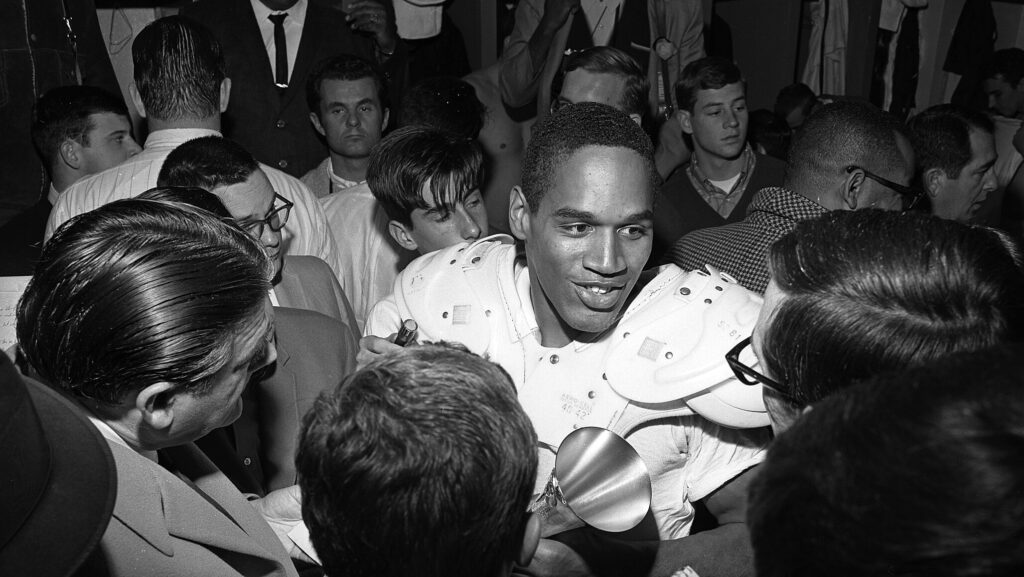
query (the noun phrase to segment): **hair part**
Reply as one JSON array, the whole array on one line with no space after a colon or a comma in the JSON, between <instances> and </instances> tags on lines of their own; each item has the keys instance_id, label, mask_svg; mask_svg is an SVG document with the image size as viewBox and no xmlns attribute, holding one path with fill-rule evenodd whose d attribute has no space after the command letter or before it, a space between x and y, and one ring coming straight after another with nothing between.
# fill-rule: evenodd
<instances>
[{"instance_id":1,"label":"hair part","mask_svg":"<svg viewBox=\"0 0 1024 577\"><path fill-rule=\"evenodd\" d=\"M367 185L390 219L412 227L411 213L417 209L427 209L429 205L421 194L428 183L434 206L443 211L453 212L457 204L474 191L479 189L483 179L483 154L479 143L437 128L415 125L397 129L382 140L370 155L367 171Z\"/></svg>"},{"instance_id":2,"label":"hair part","mask_svg":"<svg viewBox=\"0 0 1024 577\"><path fill-rule=\"evenodd\" d=\"M147 116L165 121L212 118L220 113L220 97L222 81L226 78L225 65L220 45L214 37L204 26L181 16L168 16L157 20L146 26L136 37L132 45L135 83Z\"/></svg>"},{"instance_id":3,"label":"hair part","mask_svg":"<svg viewBox=\"0 0 1024 577\"><path fill-rule=\"evenodd\" d=\"M959 178L961 171L971 160L973 153L971 142L971 131L980 131L990 135L995 131L992 120L986 115L968 108L953 104L943 104L931 107L912 118L908 123L911 140L915 155L918 172L922 177L925 171L935 168L940 169L947 178L955 179Z\"/></svg>"},{"instance_id":4,"label":"hair part","mask_svg":"<svg viewBox=\"0 0 1024 577\"><path fill-rule=\"evenodd\" d=\"M207 136L185 142L170 152L163 164L159 173L157 182L158 186L192 187L204 189L211 192L218 188L246 182L260 167L254 157L237 142L218 136Z\"/></svg>"},{"instance_id":5,"label":"hair part","mask_svg":"<svg viewBox=\"0 0 1024 577\"><path fill-rule=\"evenodd\" d=\"M1018 264L1019 253L1008 238L984 227L971 226L920 213L902 213L868 209L855 211L835 211L800 224L771 248L768 261L773 280L785 296L770 321L762 342L762 360L768 372L787 387L787 394L800 407L812 404L853 383L884 372L929 363L954 353L977 350L1024 337L1024 305L1019 298L1024 290L1024 273Z\"/></svg>"},{"instance_id":6,"label":"hair part","mask_svg":"<svg viewBox=\"0 0 1024 577\"><path fill-rule=\"evenodd\" d=\"M381 358L346 378L336 390L322 394L304 420L296 463L303 497L302 512L326 572L335 577L355 576L404 577L412 573L426 577L473 577L498 574L517 557L528 520L527 510L537 472L536 436L530 421L518 401L512 381L501 367L464 350L436 344L406 348Z\"/></svg>"},{"instance_id":7,"label":"hair part","mask_svg":"<svg viewBox=\"0 0 1024 577\"><path fill-rule=\"evenodd\" d=\"M645 192L656 198L661 182L653 158L653 147L647 134L627 114L607 105L585 102L565 106L535 125L523 162L522 190L531 213L536 213L547 190L552 187L556 174L571 156L586 147L594 146L630 149L639 155L648 175L648 188Z\"/></svg>"},{"instance_id":8,"label":"hair part","mask_svg":"<svg viewBox=\"0 0 1024 577\"><path fill-rule=\"evenodd\" d=\"M274 267L257 241L236 226L202 210L150 200L127 199L114 202L75 217L60 227L44 248L34 274L17 308L17 336L27 359L46 382L76 397L112 406L120 403L132 392L158 382L171 382L187 393L203 394L212 378L228 361L233 337L261 318Z\"/></svg>"},{"instance_id":9,"label":"hair part","mask_svg":"<svg viewBox=\"0 0 1024 577\"><path fill-rule=\"evenodd\" d=\"M605 74L617 76L624 80L624 89L618 108L628 114L635 114L642 118L647 116L650 84L646 74L632 56L617 48L609 46L598 46L575 52L564 58L562 70L553 80L551 93L557 97L564 83L565 76L570 72L579 69L595 74Z\"/></svg>"},{"instance_id":10,"label":"hair part","mask_svg":"<svg viewBox=\"0 0 1024 577\"><path fill-rule=\"evenodd\" d=\"M390 104L387 83L383 74L373 63L361 57L350 54L341 54L336 56L323 59L316 64L306 81L306 100L309 111L320 117L321 111L323 82L328 80L345 81L357 81L363 79L371 79L375 86L376 94L382 110L389 108Z\"/></svg>"},{"instance_id":11,"label":"hair part","mask_svg":"<svg viewBox=\"0 0 1024 577\"><path fill-rule=\"evenodd\" d=\"M35 105L31 136L34 145L48 171L52 171L59 157L59 148L66 141L71 140L83 146L90 146L89 133L96 127L92 115L105 113L116 114L130 121L129 113L122 99L100 88L74 85L53 88L38 99Z\"/></svg>"},{"instance_id":12,"label":"hair part","mask_svg":"<svg viewBox=\"0 0 1024 577\"><path fill-rule=\"evenodd\" d=\"M775 440L751 487L748 519L757 575L765 577L797 576L880 577L895 575L924 575L948 577L1015 576L1024 572L1024 532L1019 521L1024 511L1024 471L1018 461L1024 442L1023 350L1018 346L931 360L927 366L874 379L825 400Z\"/></svg>"},{"instance_id":13,"label":"hair part","mask_svg":"<svg viewBox=\"0 0 1024 577\"><path fill-rule=\"evenodd\" d=\"M680 109L694 112L694 107L697 101L699 90L717 90L736 83L743 83L745 88L745 82L739 69L732 61L719 57L709 56L691 62L685 66L675 86L676 101Z\"/></svg>"}]
</instances>

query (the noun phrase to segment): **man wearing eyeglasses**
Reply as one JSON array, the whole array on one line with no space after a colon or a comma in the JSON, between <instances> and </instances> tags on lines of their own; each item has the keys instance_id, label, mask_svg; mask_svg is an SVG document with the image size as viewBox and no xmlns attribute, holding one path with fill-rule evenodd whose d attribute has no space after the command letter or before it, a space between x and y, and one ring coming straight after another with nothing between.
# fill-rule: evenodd
<instances>
[{"instance_id":1,"label":"man wearing eyeglasses","mask_svg":"<svg viewBox=\"0 0 1024 577\"><path fill-rule=\"evenodd\" d=\"M995 171L997 156L994 138L994 125L992 120L984 114L954 104L943 104L929 108L910 120L909 127L917 161L918 178L927 195L933 214L941 218L966 222L974 220L990 195L996 191L998 183Z\"/></svg>"},{"instance_id":2,"label":"man wearing eyeglasses","mask_svg":"<svg viewBox=\"0 0 1024 577\"><path fill-rule=\"evenodd\" d=\"M188 141L170 153L162 166L157 183L162 187L192 187L209 191L221 201L223 207L200 206L223 214L224 208L234 221L262 244L275 267L270 296L277 313L276 342L279 360L255 381L243 397L246 409L240 419L227 430L203 439L199 445L242 491L259 494L295 483L294 457L299 421L321 391L331 388L355 368L358 328L351 306L331 270L321 259L309 256L285 256L281 250L282 230L289 218L293 203L275 190L253 156L235 142L215 135ZM170 196L172 200L198 205L193 199Z\"/></svg>"},{"instance_id":3,"label":"man wearing eyeglasses","mask_svg":"<svg viewBox=\"0 0 1024 577\"><path fill-rule=\"evenodd\" d=\"M668 260L684 270L700 269L709 264L733 276L742 286L763 294L770 278L765 258L771 245L801 222L835 210L857 210L868 208L902 211L913 206L920 194L908 186L913 176L914 154L902 124L895 118L869 104L853 102L836 102L824 106L815 111L795 133L783 186L761 189L753 199L743 221L692 232L680 238L668 254Z\"/></svg>"}]
</instances>

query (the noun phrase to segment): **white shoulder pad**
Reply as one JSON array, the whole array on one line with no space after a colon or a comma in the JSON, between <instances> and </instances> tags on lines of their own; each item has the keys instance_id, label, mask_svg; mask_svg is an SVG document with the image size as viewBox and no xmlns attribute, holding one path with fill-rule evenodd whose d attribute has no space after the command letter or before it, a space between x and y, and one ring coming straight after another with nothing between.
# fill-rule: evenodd
<instances>
[{"instance_id":1,"label":"white shoulder pad","mask_svg":"<svg viewBox=\"0 0 1024 577\"><path fill-rule=\"evenodd\" d=\"M507 251L514 251L514 240L506 235L494 235L470 244L463 243L422 256L411 263L397 278L395 284L395 299L402 317L415 319L419 327L418 341L446 340L462 343L475 353L482 355L489 345L491 330L486 314L489 310L479 295L488 292L485 287L475 287L474 283L486 282L489 278L496 284L498 277L498 270L506 260Z\"/></svg>"},{"instance_id":2,"label":"white shoulder pad","mask_svg":"<svg viewBox=\"0 0 1024 577\"><path fill-rule=\"evenodd\" d=\"M661 403L683 400L695 411L708 419L730 427L744 428L768 425L759 387L744 385L736 380L723 355L739 341L751 334L762 304L760 296L740 286L730 277L709 266L708 273L697 271L687 273L670 265L650 283L636 299L635 310L629 310L615 330L605 372L613 389L622 396L639 403Z\"/></svg>"}]
</instances>

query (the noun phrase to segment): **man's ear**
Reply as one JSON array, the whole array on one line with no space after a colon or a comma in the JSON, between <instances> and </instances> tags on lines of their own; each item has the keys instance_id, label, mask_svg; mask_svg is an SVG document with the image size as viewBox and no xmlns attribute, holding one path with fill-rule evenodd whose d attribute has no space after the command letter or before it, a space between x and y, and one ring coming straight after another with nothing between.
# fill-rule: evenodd
<instances>
[{"instance_id":1,"label":"man's ear","mask_svg":"<svg viewBox=\"0 0 1024 577\"><path fill-rule=\"evenodd\" d=\"M138 113L141 118L146 118L147 114L141 96L138 91L136 84L133 82L129 84L129 96Z\"/></svg>"},{"instance_id":2,"label":"man's ear","mask_svg":"<svg viewBox=\"0 0 1024 577\"><path fill-rule=\"evenodd\" d=\"M642 125L642 119L641 115L634 113L630 113L629 116L637 125Z\"/></svg>"},{"instance_id":3,"label":"man's ear","mask_svg":"<svg viewBox=\"0 0 1024 577\"><path fill-rule=\"evenodd\" d=\"M309 112L309 117L316 131L322 136L326 136L325 131L317 113Z\"/></svg>"},{"instance_id":4,"label":"man's ear","mask_svg":"<svg viewBox=\"0 0 1024 577\"><path fill-rule=\"evenodd\" d=\"M220 87L220 94L219 109L222 114L226 112L229 104L231 88L231 79L226 77L222 81Z\"/></svg>"},{"instance_id":5,"label":"man's ear","mask_svg":"<svg viewBox=\"0 0 1024 577\"><path fill-rule=\"evenodd\" d=\"M529 217L531 212L523 191L521 187L517 185L511 189L509 204L509 223L512 234L519 240L525 240L530 231L530 226Z\"/></svg>"},{"instance_id":6,"label":"man's ear","mask_svg":"<svg viewBox=\"0 0 1024 577\"><path fill-rule=\"evenodd\" d=\"M64 140L58 147L57 151L61 161L70 168L74 170L81 168L82 161L80 153L82 148L81 144L69 138Z\"/></svg>"},{"instance_id":7,"label":"man's ear","mask_svg":"<svg viewBox=\"0 0 1024 577\"><path fill-rule=\"evenodd\" d=\"M848 174L842 185L842 189L840 192L842 205L840 208L851 210L855 210L858 208L859 198L863 190L863 186L866 179L863 169L857 168Z\"/></svg>"},{"instance_id":8,"label":"man's ear","mask_svg":"<svg viewBox=\"0 0 1024 577\"><path fill-rule=\"evenodd\" d=\"M948 178L942 169L937 167L928 169L922 173L922 183L929 197L935 198L944 187Z\"/></svg>"},{"instance_id":9,"label":"man's ear","mask_svg":"<svg viewBox=\"0 0 1024 577\"><path fill-rule=\"evenodd\" d=\"M135 399L135 407L140 413L143 422L155 430L168 430L173 423L176 398L175 385L169 382L161 381L148 386L139 391Z\"/></svg>"},{"instance_id":10,"label":"man's ear","mask_svg":"<svg viewBox=\"0 0 1024 577\"><path fill-rule=\"evenodd\" d=\"M693 134L691 113L686 110L678 110L675 114L676 120L684 133L692 135Z\"/></svg>"},{"instance_id":11,"label":"man's ear","mask_svg":"<svg viewBox=\"0 0 1024 577\"><path fill-rule=\"evenodd\" d=\"M389 122L390 116L390 108L385 108L383 112L381 131L382 133L386 131Z\"/></svg>"},{"instance_id":12,"label":"man's ear","mask_svg":"<svg viewBox=\"0 0 1024 577\"><path fill-rule=\"evenodd\" d=\"M528 519L524 533L521 547L516 561L519 565L524 567L530 564L537 550L541 536L542 523L538 515L531 513Z\"/></svg>"},{"instance_id":13,"label":"man's ear","mask_svg":"<svg viewBox=\"0 0 1024 577\"><path fill-rule=\"evenodd\" d=\"M388 231L391 236L401 247L414 252L418 250L418 245L410 233L407 226L396 220L390 220L388 224Z\"/></svg>"}]
</instances>

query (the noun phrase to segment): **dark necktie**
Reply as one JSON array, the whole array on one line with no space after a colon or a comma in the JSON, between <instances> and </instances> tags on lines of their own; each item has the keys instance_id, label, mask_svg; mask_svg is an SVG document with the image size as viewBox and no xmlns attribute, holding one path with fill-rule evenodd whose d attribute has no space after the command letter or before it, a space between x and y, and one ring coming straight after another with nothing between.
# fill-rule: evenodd
<instances>
[{"instance_id":1,"label":"dark necktie","mask_svg":"<svg viewBox=\"0 0 1024 577\"><path fill-rule=\"evenodd\" d=\"M268 15L268 19L272 21L274 25L274 38L276 53L276 75L275 82L278 88L287 88L288 84L288 67L287 44L283 23L288 14L286 13Z\"/></svg>"}]
</instances>

